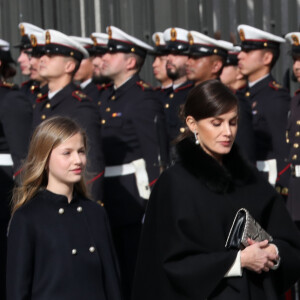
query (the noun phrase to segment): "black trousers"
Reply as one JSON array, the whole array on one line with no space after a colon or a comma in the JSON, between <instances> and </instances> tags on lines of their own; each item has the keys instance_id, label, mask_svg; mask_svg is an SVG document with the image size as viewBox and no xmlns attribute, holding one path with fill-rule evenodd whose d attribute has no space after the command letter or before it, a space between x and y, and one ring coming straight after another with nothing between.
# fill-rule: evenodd
<instances>
[{"instance_id":1,"label":"black trousers","mask_svg":"<svg viewBox=\"0 0 300 300\"><path fill-rule=\"evenodd\" d=\"M121 274L121 279L124 298L126 300L130 300L136 262L138 250L139 241L140 237L142 224L138 223L136 224L132 224L121 227L112 227L112 233L119 262Z\"/></svg>"}]
</instances>

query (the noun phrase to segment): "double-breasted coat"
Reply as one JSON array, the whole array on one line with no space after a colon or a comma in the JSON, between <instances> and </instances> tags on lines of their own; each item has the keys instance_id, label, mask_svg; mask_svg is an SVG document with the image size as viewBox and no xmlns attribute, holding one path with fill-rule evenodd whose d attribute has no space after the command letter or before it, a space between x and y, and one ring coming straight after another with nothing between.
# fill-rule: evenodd
<instances>
[{"instance_id":1,"label":"double-breasted coat","mask_svg":"<svg viewBox=\"0 0 300 300\"><path fill-rule=\"evenodd\" d=\"M300 277L300 234L288 213L283 200L255 168L250 166L242 160L234 146L229 154L223 157L223 167L189 138L178 143L179 161L163 173L154 187L147 208L141 240L133 290L133 300L163 300L167 299L178 300L186 300L225 299L238 300L242 299L269 300L279 299L280 295ZM259 274L244 269L241 277L223 277L234 263L238 250L225 250L225 243L236 213L242 207L248 209L250 213L274 239L274 244L278 247L281 260L279 269Z\"/></svg>"},{"instance_id":2,"label":"double-breasted coat","mask_svg":"<svg viewBox=\"0 0 300 300\"><path fill-rule=\"evenodd\" d=\"M53 193L47 190L41 190L30 200L15 212L10 223L8 238L7 277L7 300L41 299L46 300L81 300L85 299L94 300L120 300L119 273L114 253L114 249L110 234L109 223L104 209L96 203L79 195L75 195L69 204L66 196Z\"/></svg>"}]
</instances>

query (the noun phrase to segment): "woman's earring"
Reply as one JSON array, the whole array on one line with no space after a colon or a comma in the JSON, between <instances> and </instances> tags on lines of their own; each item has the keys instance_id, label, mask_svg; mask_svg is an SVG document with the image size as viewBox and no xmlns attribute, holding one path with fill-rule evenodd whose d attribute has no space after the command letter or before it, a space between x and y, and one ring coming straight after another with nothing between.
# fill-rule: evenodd
<instances>
[{"instance_id":1,"label":"woman's earring","mask_svg":"<svg viewBox=\"0 0 300 300\"><path fill-rule=\"evenodd\" d=\"M198 145L199 143L199 141L197 137L198 134L195 130L194 134L195 138L195 144Z\"/></svg>"}]
</instances>

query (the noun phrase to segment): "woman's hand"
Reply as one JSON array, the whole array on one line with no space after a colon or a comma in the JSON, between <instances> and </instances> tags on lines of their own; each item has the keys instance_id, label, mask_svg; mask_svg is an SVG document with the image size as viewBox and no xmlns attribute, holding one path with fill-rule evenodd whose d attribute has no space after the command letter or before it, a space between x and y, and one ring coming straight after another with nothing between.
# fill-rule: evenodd
<instances>
[{"instance_id":1,"label":"woman's hand","mask_svg":"<svg viewBox=\"0 0 300 300\"><path fill-rule=\"evenodd\" d=\"M274 262L278 257L276 250L274 245L270 245L267 240L260 242L255 242L250 239L248 241L250 245L241 251L241 267L246 268L252 271L256 272L260 274L263 271L268 272L270 268L274 266Z\"/></svg>"}]
</instances>

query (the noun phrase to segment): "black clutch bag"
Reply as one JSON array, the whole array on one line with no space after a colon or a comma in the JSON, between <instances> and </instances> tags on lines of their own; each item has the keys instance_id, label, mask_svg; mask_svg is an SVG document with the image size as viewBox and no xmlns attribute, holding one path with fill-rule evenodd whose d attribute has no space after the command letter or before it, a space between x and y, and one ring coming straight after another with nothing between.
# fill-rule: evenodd
<instances>
[{"instance_id":1,"label":"black clutch bag","mask_svg":"<svg viewBox=\"0 0 300 300\"><path fill-rule=\"evenodd\" d=\"M259 241L268 240L270 243L273 239L272 236L267 233L260 225L250 214L245 208L240 208L236 214L227 239L225 246L226 248L235 249L243 249L249 245L247 240L249 238L255 241Z\"/></svg>"}]
</instances>

